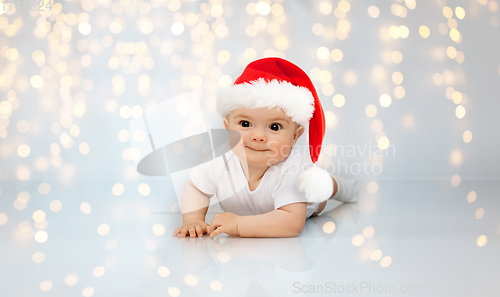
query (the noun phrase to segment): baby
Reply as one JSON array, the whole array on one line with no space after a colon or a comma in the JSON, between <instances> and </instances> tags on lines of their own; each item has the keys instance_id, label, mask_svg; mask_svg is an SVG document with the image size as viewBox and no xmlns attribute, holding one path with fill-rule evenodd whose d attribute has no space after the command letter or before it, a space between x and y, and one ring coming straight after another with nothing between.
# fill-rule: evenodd
<instances>
[{"instance_id":1,"label":"baby","mask_svg":"<svg viewBox=\"0 0 500 297\"><path fill-rule=\"evenodd\" d=\"M217 96L217 110L223 118L225 128L239 132L241 138L236 146L223 156L198 166L191 171L190 178L182 197L183 225L175 230L173 236L203 236L206 232L212 237L224 232L230 236L251 237L294 237L299 235L303 229L307 218L319 214L325 207L327 199L332 198L345 202L353 202L357 200L355 181L334 178L325 171L314 165L309 169L303 172L302 159L299 149L295 145L300 136L305 132L305 124L309 123L309 151L314 164L318 159L325 130L324 114L315 89L307 75L297 66L286 60L279 58L265 58L250 63L232 87L222 90ZM210 197L216 194L223 212L215 215L210 225L204 221L210 202Z\"/></svg>"}]
</instances>

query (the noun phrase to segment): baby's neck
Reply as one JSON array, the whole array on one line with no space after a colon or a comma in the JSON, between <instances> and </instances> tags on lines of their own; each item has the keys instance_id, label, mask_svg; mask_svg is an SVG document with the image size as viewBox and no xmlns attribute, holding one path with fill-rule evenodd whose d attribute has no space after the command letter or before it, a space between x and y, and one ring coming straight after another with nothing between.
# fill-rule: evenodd
<instances>
[{"instance_id":1,"label":"baby's neck","mask_svg":"<svg viewBox=\"0 0 500 297\"><path fill-rule=\"evenodd\" d=\"M269 166L263 165L264 166L259 166L255 164L249 163L245 160L240 159L240 161L243 171L248 182L250 184L258 183L264 175L267 170L268 170Z\"/></svg>"}]
</instances>

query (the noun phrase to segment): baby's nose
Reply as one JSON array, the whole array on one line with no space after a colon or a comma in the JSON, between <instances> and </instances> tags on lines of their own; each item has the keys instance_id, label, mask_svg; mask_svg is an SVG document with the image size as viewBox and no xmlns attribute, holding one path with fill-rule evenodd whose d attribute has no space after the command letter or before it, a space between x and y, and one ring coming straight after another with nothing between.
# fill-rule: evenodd
<instances>
[{"instance_id":1,"label":"baby's nose","mask_svg":"<svg viewBox=\"0 0 500 297\"><path fill-rule=\"evenodd\" d=\"M265 133L257 132L252 135L252 140L254 141L261 142L265 142L266 140L266 138L264 134Z\"/></svg>"}]
</instances>

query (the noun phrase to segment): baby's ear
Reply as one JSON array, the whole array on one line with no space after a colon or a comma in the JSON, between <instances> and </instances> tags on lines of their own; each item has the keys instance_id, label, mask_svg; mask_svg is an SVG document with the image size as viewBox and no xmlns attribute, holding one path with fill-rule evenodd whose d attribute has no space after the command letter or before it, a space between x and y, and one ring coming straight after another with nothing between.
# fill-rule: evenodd
<instances>
[{"instance_id":1,"label":"baby's ear","mask_svg":"<svg viewBox=\"0 0 500 297\"><path fill-rule=\"evenodd\" d=\"M228 129L229 121L228 123L227 117L223 119L223 122L226 129Z\"/></svg>"},{"instance_id":2,"label":"baby's ear","mask_svg":"<svg viewBox=\"0 0 500 297\"><path fill-rule=\"evenodd\" d=\"M301 125L299 124L295 131L294 136L294 144L295 144L299 137L304 133L305 129L304 125Z\"/></svg>"}]
</instances>

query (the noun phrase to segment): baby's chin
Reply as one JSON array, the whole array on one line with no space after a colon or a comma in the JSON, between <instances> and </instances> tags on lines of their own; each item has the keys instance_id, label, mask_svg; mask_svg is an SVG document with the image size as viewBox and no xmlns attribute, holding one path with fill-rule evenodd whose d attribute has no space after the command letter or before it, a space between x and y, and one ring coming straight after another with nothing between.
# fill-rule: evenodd
<instances>
[{"instance_id":1,"label":"baby's chin","mask_svg":"<svg viewBox=\"0 0 500 297\"><path fill-rule=\"evenodd\" d=\"M243 148L241 146L237 146L232 149L233 152L239 159L244 160L248 163L258 167L264 166L268 167L272 165L276 164L282 161L287 157L272 150L262 151L256 151L251 149L247 147Z\"/></svg>"},{"instance_id":2,"label":"baby's chin","mask_svg":"<svg viewBox=\"0 0 500 297\"><path fill-rule=\"evenodd\" d=\"M248 154L241 157L243 158L250 164L258 166L265 166L269 167L270 166L278 163L284 160L285 158L281 156L277 156L271 152L259 152L256 154L262 154L261 156L257 155L257 156L251 153Z\"/></svg>"}]
</instances>

